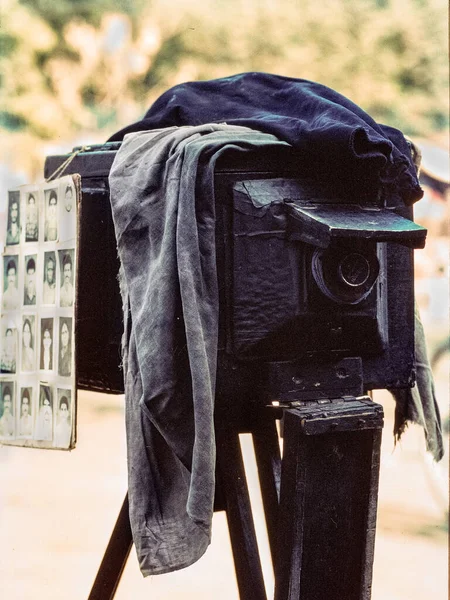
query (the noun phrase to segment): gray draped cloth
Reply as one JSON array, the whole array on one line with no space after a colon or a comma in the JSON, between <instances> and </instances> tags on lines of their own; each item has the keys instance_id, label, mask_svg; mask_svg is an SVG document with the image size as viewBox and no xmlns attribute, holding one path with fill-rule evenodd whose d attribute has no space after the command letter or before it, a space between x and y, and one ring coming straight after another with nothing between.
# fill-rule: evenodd
<instances>
[{"instance_id":1,"label":"gray draped cloth","mask_svg":"<svg viewBox=\"0 0 450 600\"><path fill-rule=\"evenodd\" d=\"M436 461L440 461L444 454L441 419L435 391L434 380L427 353L425 336L417 306L415 310L415 357L416 385L411 389L389 389L396 401L394 433L396 439L400 439L409 423L414 423L423 427L428 450Z\"/></svg>"},{"instance_id":2,"label":"gray draped cloth","mask_svg":"<svg viewBox=\"0 0 450 600\"><path fill-rule=\"evenodd\" d=\"M288 146L271 135L238 126L210 124L145 131L127 135L115 159L110 175L111 202L121 269L121 286L124 314L123 361L125 384L130 520L140 567L144 576L173 571L190 565L204 553L210 542L215 484L215 446L213 421L218 331L218 297L215 246L214 166L217 158L228 149L248 151L260 146ZM436 424L440 419L429 386L413 396L407 391L398 403L398 434L408 418L425 425L429 439L439 440Z\"/></svg>"},{"instance_id":3,"label":"gray draped cloth","mask_svg":"<svg viewBox=\"0 0 450 600\"><path fill-rule=\"evenodd\" d=\"M223 150L231 147L244 151L263 145L288 146L272 136L242 127L216 124L194 127L176 127L132 134L126 137L115 159L110 175L111 201L118 249L123 275L121 285L125 317L123 360L125 383L130 520L141 570L144 575L168 572L188 566L203 555L210 541L215 483L215 446L213 420L218 329L218 297L215 250L215 223L213 179L215 162ZM197 169L201 157L203 167Z\"/></svg>"}]
</instances>

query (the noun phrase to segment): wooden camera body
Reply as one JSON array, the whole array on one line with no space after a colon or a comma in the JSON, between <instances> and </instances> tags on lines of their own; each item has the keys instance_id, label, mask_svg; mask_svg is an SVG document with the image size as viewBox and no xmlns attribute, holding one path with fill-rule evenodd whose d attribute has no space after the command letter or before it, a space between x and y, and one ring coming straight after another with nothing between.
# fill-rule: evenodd
<instances>
[{"instance_id":1,"label":"wooden camera body","mask_svg":"<svg viewBox=\"0 0 450 600\"><path fill-rule=\"evenodd\" d=\"M317 386L305 385L305 371L329 372L328 366L347 360L351 372L334 369L334 378L360 377L363 389L410 387L414 381L414 316L413 249L424 246L426 231L412 222L412 209L386 198L348 192L346 187L317 177L293 149L227 152L217 163L215 173L216 247L219 288L219 352L218 387L229 393L239 392L257 380L267 394L283 399L301 397L304 391L316 398L327 394L326 383L320 379ZM79 152L63 173L80 173L82 185L80 217L76 333L77 337L77 384L81 388L118 393L123 392L123 377L120 368L120 348L122 328L122 309L117 275L119 267L109 197L108 174L120 143L109 143ZM57 169L69 156L48 156L45 165L46 178Z\"/></svg>"}]
</instances>

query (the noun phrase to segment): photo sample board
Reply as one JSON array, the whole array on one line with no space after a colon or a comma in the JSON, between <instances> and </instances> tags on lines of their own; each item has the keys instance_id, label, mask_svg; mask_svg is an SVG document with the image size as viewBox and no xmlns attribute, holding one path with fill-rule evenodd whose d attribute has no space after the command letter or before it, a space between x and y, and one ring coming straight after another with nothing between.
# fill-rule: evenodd
<instances>
[{"instance_id":1,"label":"photo sample board","mask_svg":"<svg viewBox=\"0 0 450 600\"><path fill-rule=\"evenodd\" d=\"M76 303L78 207L81 199L80 175L72 175L37 185L27 185L8 191L6 230L0 233L2 279L0 287L0 444L69 450L75 447L76 431L75 313Z\"/></svg>"}]
</instances>

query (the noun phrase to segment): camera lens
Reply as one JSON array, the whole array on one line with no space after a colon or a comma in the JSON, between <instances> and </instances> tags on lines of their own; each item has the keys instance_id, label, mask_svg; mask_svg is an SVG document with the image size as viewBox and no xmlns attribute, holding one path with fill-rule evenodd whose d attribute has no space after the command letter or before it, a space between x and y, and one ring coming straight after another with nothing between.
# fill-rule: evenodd
<instances>
[{"instance_id":1,"label":"camera lens","mask_svg":"<svg viewBox=\"0 0 450 600\"><path fill-rule=\"evenodd\" d=\"M365 249L359 248L355 251L345 246L337 244L325 250L316 248L312 256L312 273L315 281L321 292L328 298L340 304L358 304L368 296L374 285L379 273L379 263L375 248Z\"/></svg>"},{"instance_id":2,"label":"camera lens","mask_svg":"<svg viewBox=\"0 0 450 600\"><path fill-rule=\"evenodd\" d=\"M338 275L343 283L352 286L357 287L365 284L369 278L371 273L370 264L366 257L359 253L353 252L343 257L338 266Z\"/></svg>"}]
</instances>

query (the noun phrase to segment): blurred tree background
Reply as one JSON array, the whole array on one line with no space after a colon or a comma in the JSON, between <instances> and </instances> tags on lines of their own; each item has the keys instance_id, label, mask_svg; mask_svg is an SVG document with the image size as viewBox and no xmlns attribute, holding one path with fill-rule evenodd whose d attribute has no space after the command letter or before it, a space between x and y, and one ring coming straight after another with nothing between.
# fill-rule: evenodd
<instances>
[{"instance_id":1,"label":"blurred tree background","mask_svg":"<svg viewBox=\"0 0 450 600\"><path fill-rule=\"evenodd\" d=\"M158 96L172 85L190 80L215 78L245 71L263 71L318 81L335 89L359 104L378 121L401 129L410 135L438 139L446 135L448 124L448 103L447 0L201 0L29 0L2 0L0 27L1 81L0 128L2 132L4 161L24 170L32 177L41 176L43 155L58 144L68 151L73 143L104 141L119 128L138 119Z\"/></svg>"}]
</instances>

